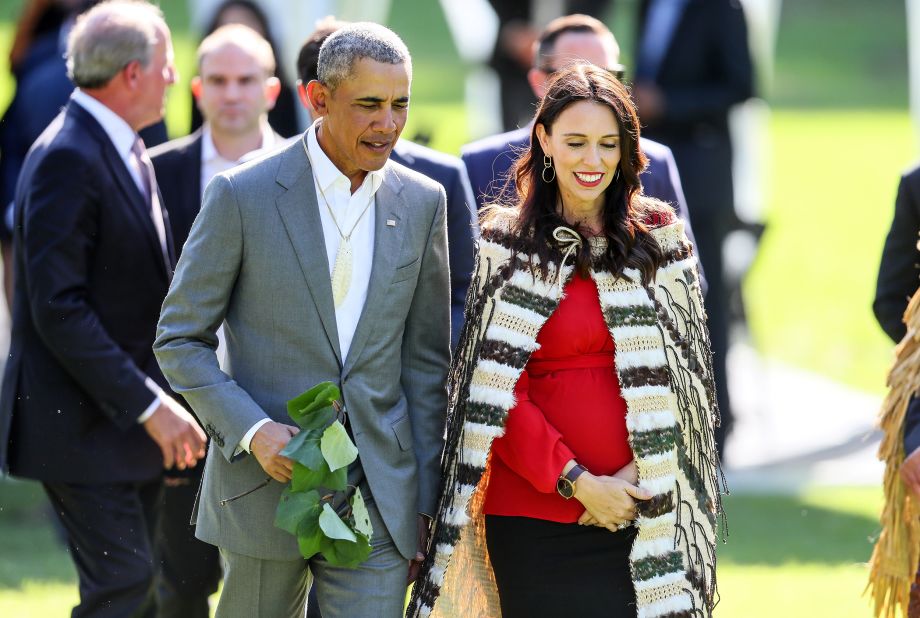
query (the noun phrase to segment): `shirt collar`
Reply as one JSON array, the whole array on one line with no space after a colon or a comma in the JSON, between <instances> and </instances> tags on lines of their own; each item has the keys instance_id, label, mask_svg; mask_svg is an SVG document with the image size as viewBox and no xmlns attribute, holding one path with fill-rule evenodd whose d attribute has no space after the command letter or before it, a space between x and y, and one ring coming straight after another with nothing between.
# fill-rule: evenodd
<instances>
[{"instance_id":1,"label":"shirt collar","mask_svg":"<svg viewBox=\"0 0 920 618\"><path fill-rule=\"evenodd\" d=\"M308 129L306 133L306 140L315 179L322 191L327 191L337 183L344 181L344 185L350 189L351 182L332 162L319 145L316 133L322 118L315 121ZM368 187L371 196L375 195L383 180L383 169L379 170L368 171L361 188Z\"/></svg>"},{"instance_id":2,"label":"shirt collar","mask_svg":"<svg viewBox=\"0 0 920 618\"><path fill-rule=\"evenodd\" d=\"M223 157L217 150L214 144L209 123L205 122L202 127L202 161L209 162L218 159L235 163L247 158L250 153L247 153L237 161L231 161ZM263 151L273 148L276 143L276 135L269 125L267 121L261 123L261 132L262 136L260 146L250 152Z\"/></svg>"},{"instance_id":3,"label":"shirt collar","mask_svg":"<svg viewBox=\"0 0 920 618\"><path fill-rule=\"evenodd\" d=\"M123 118L104 104L78 88L71 94L71 100L77 103L84 109L101 125L121 157L127 159L138 135Z\"/></svg>"}]
</instances>

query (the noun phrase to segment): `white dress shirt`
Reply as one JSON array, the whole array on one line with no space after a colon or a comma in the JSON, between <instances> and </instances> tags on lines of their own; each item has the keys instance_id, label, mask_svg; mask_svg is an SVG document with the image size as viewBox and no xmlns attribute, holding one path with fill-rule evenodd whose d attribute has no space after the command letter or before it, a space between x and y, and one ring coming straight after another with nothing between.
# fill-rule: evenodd
<instances>
[{"instance_id":1,"label":"white dress shirt","mask_svg":"<svg viewBox=\"0 0 920 618\"><path fill-rule=\"evenodd\" d=\"M343 301L335 310L336 324L342 358L346 358L366 300L372 267L375 230L375 195L384 177L381 171L369 171L361 186L352 194L350 188L352 183L333 163L318 144L316 131L322 120L318 119L305 133L306 144L314 176L317 205L321 221L329 269L331 279L337 253L342 240L333 218L333 214L343 234L348 235L352 229L350 240L353 254L352 275L349 290ZM247 431L240 443L242 449L249 451L251 440L257 430L270 420L264 418Z\"/></svg>"},{"instance_id":2,"label":"white dress shirt","mask_svg":"<svg viewBox=\"0 0 920 618\"><path fill-rule=\"evenodd\" d=\"M132 155L131 150L137 138L137 134L124 119L101 102L78 89L71 94L71 100L89 113L101 126L112 143L142 195L146 193L143 181L135 167L131 162ZM168 396L151 378L147 377L144 384L156 397L138 418L137 422L142 423L149 419L158 407ZM156 210L152 216L160 216L160 221L156 229L165 228L160 211ZM163 247L165 253L165 243Z\"/></svg>"},{"instance_id":3,"label":"white dress shirt","mask_svg":"<svg viewBox=\"0 0 920 618\"><path fill-rule=\"evenodd\" d=\"M234 161L221 156L214 144L209 123L205 122L202 128L200 189L202 199L206 188L211 179L218 174L231 169L246 160L255 152L265 153L281 145L270 125L264 120L261 129L262 138L259 147L250 152L245 154L239 159Z\"/></svg>"}]
</instances>

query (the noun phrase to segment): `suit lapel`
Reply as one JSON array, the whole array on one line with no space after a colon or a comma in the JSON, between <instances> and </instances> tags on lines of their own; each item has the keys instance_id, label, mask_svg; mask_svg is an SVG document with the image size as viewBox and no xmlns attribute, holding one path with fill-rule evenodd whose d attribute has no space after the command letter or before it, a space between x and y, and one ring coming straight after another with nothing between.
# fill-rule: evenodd
<instances>
[{"instance_id":1,"label":"suit lapel","mask_svg":"<svg viewBox=\"0 0 920 618\"><path fill-rule=\"evenodd\" d=\"M373 262L367 295L346 360L343 375L347 374L361 354L369 335L373 331L380 313L378 308L384 301L397 264L397 259L401 250L404 225L400 225L400 214L405 208L401 192L402 186L397 176L392 172L388 163L384 170L384 179L375 196L375 228ZM395 222L395 225L388 225L387 221Z\"/></svg>"},{"instance_id":2,"label":"suit lapel","mask_svg":"<svg viewBox=\"0 0 920 618\"><path fill-rule=\"evenodd\" d=\"M328 260L322 226L317 204L315 184L311 167L301 144L295 144L286 151L279 168L277 182L287 189L275 202L290 241L293 246L327 337L341 367L343 362L339 346Z\"/></svg>"},{"instance_id":3,"label":"suit lapel","mask_svg":"<svg viewBox=\"0 0 920 618\"><path fill-rule=\"evenodd\" d=\"M143 232L150 250L154 252L156 262L160 271L168 281L171 275L168 271L160 243L151 215L150 210L137 186L111 140L93 116L78 104L70 103L69 109L79 123L89 131L103 147L103 158L118 186L127 205L125 211L131 213Z\"/></svg>"}]
</instances>

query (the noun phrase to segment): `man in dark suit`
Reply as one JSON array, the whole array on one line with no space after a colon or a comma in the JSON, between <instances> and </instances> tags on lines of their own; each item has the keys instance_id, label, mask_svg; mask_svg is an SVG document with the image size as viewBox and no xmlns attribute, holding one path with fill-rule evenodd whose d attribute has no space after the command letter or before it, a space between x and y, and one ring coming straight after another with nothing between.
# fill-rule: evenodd
<instances>
[{"instance_id":1,"label":"man in dark suit","mask_svg":"<svg viewBox=\"0 0 920 618\"><path fill-rule=\"evenodd\" d=\"M613 35L603 23L587 15L575 14L562 17L550 22L540 35L535 48L535 65L528 74L531 87L537 97L542 98L553 73L574 62L589 62L609 69L621 77L623 67L619 63L619 48ZM520 129L485 138L467 145L461 150L461 157L466 166L472 184L477 207L481 208L490 201L513 199L512 185L506 184L517 156L529 146L532 124ZM650 162L643 176L644 193L670 203L685 223L688 236L694 239L688 216L677 168L668 148L643 137L640 145Z\"/></svg>"},{"instance_id":2,"label":"man in dark suit","mask_svg":"<svg viewBox=\"0 0 920 618\"><path fill-rule=\"evenodd\" d=\"M920 247L917 242L920 238L920 165L906 172L902 177L899 184L892 223L885 242L878 274L873 310L877 320L888 336L896 343L907 333L902 318L910 298L917 290L919 282Z\"/></svg>"},{"instance_id":3,"label":"man in dark suit","mask_svg":"<svg viewBox=\"0 0 920 618\"><path fill-rule=\"evenodd\" d=\"M701 262L708 275L709 290L705 300L712 347L716 386L722 425L715 431L720 454L732 423L727 381L726 358L728 349L727 294L723 281L722 249L725 238L736 222L732 182L732 152L727 116L731 107L753 95L753 74L744 15L738 0L644 0L640 7L637 67L633 92L646 135L670 147L675 157L696 231Z\"/></svg>"},{"instance_id":4,"label":"man in dark suit","mask_svg":"<svg viewBox=\"0 0 920 618\"><path fill-rule=\"evenodd\" d=\"M457 158L400 138L390 155L391 159L440 183L446 190L451 294L451 336L452 347L456 347L464 320L464 308L466 295L471 279L473 268L475 239L478 235L478 225L472 190L463 163ZM309 102L304 86L316 78L319 49L328 36L343 26L345 22L328 19L319 24L317 28L305 41L298 56L297 67L299 80L298 91L301 101L314 121L317 116Z\"/></svg>"},{"instance_id":5,"label":"man in dark suit","mask_svg":"<svg viewBox=\"0 0 920 618\"><path fill-rule=\"evenodd\" d=\"M283 144L283 139L270 128L267 116L279 93L279 80L274 76L275 60L270 44L251 28L237 24L221 27L204 39L198 49L198 75L192 79L192 90L204 120L202 127L190 136L169 142L152 150L151 157L167 209L176 246L181 250L200 208L204 188L214 175L232 168L249 153L258 150L266 153ZM195 538L190 518L202 474L202 466L166 474L157 545L162 570L158 591L158 610L161 617L206 618L209 614L208 597L217 590L221 574L218 549Z\"/></svg>"},{"instance_id":6,"label":"man in dark suit","mask_svg":"<svg viewBox=\"0 0 920 618\"><path fill-rule=\"evenodd\" d=\"M144 2L109 2L96 7L79 18L68 41L68 70L77 88L66 108L39 138L25 161L16 196L14 235L16 277L11 348L0 397L0 465L14 475L41 481L66 532L80 581L80 601L73 616L153 616L154 565L152 534L163 466L193 467L203 455L204 435L194 420L170 395L151 350L160 306L170 281L175 258L166 210L162 209L151 165L137 131L162 118L165 89L176 80L169 31L158 9Z\"/></svg>"}]
</instances>

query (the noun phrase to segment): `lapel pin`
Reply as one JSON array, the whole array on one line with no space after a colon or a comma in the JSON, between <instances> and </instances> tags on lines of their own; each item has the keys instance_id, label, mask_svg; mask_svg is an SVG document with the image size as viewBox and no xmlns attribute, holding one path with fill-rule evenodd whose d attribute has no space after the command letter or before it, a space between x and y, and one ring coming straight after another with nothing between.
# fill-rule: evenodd
<instances>
[{"instance_id":1,"label":"lapel pin","mask_svg":"<svg viewBox=\"0 0 920 618\"><path fill-rule=\"evenodd\" d=\"M395 227L396 225L396 220L392 219L387 219L386 221L386 225L390 227Z\"/></svg>"}]
</instances>

